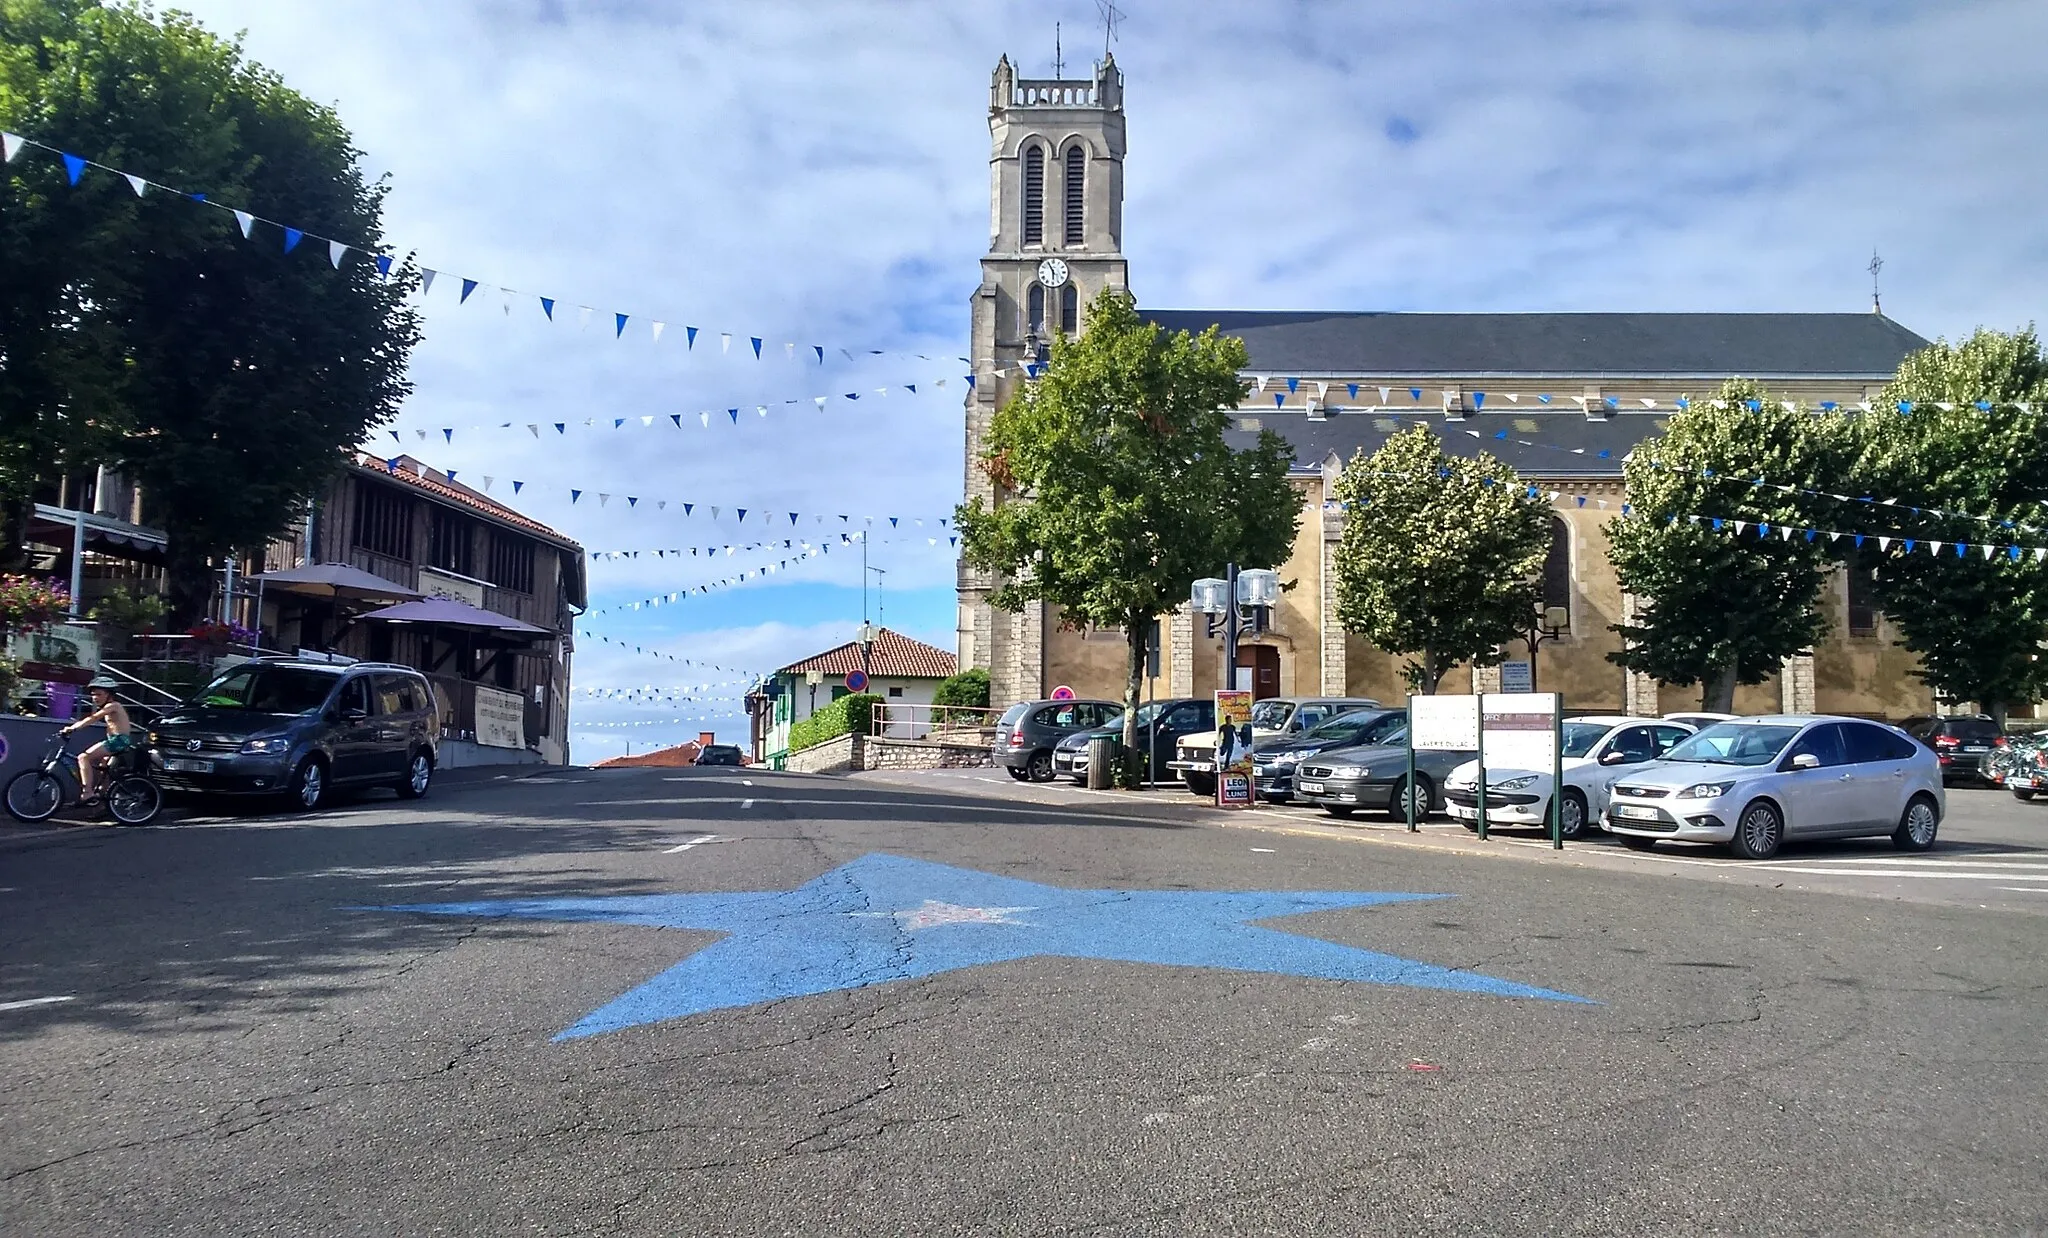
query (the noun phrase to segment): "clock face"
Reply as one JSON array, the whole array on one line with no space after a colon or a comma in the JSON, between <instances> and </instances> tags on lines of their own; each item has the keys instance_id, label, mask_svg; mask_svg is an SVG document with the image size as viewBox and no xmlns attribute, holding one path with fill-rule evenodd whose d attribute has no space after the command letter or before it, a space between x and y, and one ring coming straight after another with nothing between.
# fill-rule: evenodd
<instances>
[{"instance_id":1,"label":"clock face","mask_svg":"<svg viewBox=\"0 0 2048 1238\"><path fill-rule=\"evenodd\" d=\"M1037 272L1038 281L1046 287L1057 288L1066 284L1069 277L1068 265L1062 259L1054 257L1043 260L1039 265Z\"/></svg>"}]
</instances>

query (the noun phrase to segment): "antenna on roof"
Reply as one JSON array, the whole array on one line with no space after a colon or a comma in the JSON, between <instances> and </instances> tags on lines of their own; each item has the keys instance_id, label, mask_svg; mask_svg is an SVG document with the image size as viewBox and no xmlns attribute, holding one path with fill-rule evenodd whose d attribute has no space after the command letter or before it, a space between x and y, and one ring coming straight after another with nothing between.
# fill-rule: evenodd
<instances>
[{"instance_id":1,"label":"antenna on roof","mask_svg":"<svg viewBox=\"0 0 2048 1238\"><path fill-rule=\"evenodd\" d=\"M1873 313L1882 314L1879 284L1879 275L1884 264L1876 249L1874 247L1872 256L1867 268L1872 278L1873 294Z\"/></svg>"},{"instance_id":2,"label":"antenna on roof","mask_svg":"<svg viewBox=\"0 0 2048 1238\"><path fill-rule=\"evenodd\" d=\"M1104 23L1105 31L1104 58L1109 58L1111 45L1116 37L1116 26L1124 15L1112 0L1096 0L1096 6Z\"/></svg>"},{"instance_id":3,"label":"antenna on roof","mask_svg":"<svg viewBox=\"0 0 2048 1238\"><path fill-rule=\"evenodd\" d=\"M1053 60L1053 67L1055 80L1063 80L1064 66L1063 52L1061 46L1061 28L1060 23L1056 21L1055 26L1055 56Z\"/></svg>"}]
</instances>

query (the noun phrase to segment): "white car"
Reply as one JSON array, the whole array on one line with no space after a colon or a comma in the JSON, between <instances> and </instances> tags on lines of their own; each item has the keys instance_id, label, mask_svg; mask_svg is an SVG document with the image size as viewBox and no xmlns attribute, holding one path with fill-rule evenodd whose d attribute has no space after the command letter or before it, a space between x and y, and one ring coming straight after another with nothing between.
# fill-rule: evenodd
<instances>
[{"instance_id":1,"label":"white car","mask_svg":"<svg viewBox=\"0 0 2048 1238\"><path fill-rule=\"evenodd\" d=\"M1634 767L1656 759L1694 732L1689 725L1660 719L1617 716L1594 716L1566 720L1562 725L1561 761L1565 788L1560 804L1560 834L1567 839L1579 838L1602 818L1612 784ZM1552 771L1502 767L1489 763L1487 774L1486 814L1490 825L1549 826ZM1478 829L1477 761L1467 761L1452 771L1445 785L1446 812L1472 830Z\"/></svg>"},{"instance_id":2,"label":"white car","mask_svg":"<svg viewBox=\"0 0 2048 1238\"><path fill-rule=\"evenodd\" d=\"M1725 843L1739 857L1762 860L1775 854L1787 839L1888 835L1901 850L1931 849L1945 810L1945 791L1937 755L1898 728L1854 718L1781 715L1738 719L1705 728L1667 753L1659 763L1630 773L1614 785L1605 825L1627 845L1645 850L1661 839Z\"/></svg>"},{"instance_id":3,"label":"white car","mask_svg":"<svg viewBox=\"0 0 2048 1238\"><path fill-rule=\"evenodd\" d=\"M1696 731L1719 722L1733 720L1738 715L1724 713L1697 711L1687 711L1663 714L1663 720L1683 723Z\"/></svg>"}]
</instances>

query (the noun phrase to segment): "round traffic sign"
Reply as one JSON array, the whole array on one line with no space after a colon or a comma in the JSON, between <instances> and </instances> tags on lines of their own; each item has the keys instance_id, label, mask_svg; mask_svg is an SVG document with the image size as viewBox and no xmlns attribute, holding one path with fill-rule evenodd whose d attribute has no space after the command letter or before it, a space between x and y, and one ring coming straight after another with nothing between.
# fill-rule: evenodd
<instances>
[{"instance_id":1,"label":"round traffic sign","mask_svg":"<svg viewBox=\"0 0 2048 1238\"><path fill-rule=\"evenodd\" d=\"M1061 685L1054 688L1050 695L1050 699L1056 701L1067 701L1075 699L1075 694L1069 686Z\"/></svg>"},{"instance_id":2,"label":"round traffic sign","mask_svg":"<svg viewBox=\"0 0 2048 1238\"><path fill-rule=\"evenodd\" d=\"M858 670L854 670L846 675L845 684L852 692L860 692L867 688L870 680L865 672Z\"/></svg>"}]
</instances>

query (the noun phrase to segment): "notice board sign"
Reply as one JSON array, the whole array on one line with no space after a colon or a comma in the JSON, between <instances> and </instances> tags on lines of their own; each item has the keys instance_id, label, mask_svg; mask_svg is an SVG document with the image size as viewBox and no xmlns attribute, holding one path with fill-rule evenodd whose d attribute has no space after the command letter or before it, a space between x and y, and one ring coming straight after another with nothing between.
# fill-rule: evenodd
<instances>
[{"instance_id":1,"label":"notice board sign","mask_svg":"<svg viewBox=\"0 0 2048 1238\"><path fill-rule=\"evenodd\" d=\"M1543 772L1552 771L1557 759L1556 742L1561 700L1557 693L1501 693L1482 696L1485 765L1489 769L1519 769Z\"/></svg>"},{"instance_id":2,"label":"notice board sign","mask_svg":"<svg viewBox=\"0 0 2048 1238\"><path fill-rule=\"evenodd\" d=\"M1471 695L1412 696L1409 700L1411 747L1426 751L1474 751L1479 747L1480 725L1479 698Z\"/></svg>"},{"instance_id":3,"label":"notice board sign","mask_svg":"<svg viewBox=\"0 0 2048 1238\"><path fill-rule=\"evenodd\" d=\"M1252 693L1247 690L1217 690L1214 695L1214 711L1217 728L1216 763L1216 786L1217 806L1224 808L1250 808L1254 803L1251 730Z\"/></svg>"},{"instance_id":4,"label":"notice board sign","mask_svg":"<svg viewBox=\"0 0 2048 1238\"><path fill-rule=\"evenodd\" d=\"M475 689L475 718L477 741L480 745L502 748L526 748L523 699L519 694L477 685Z\"/></svg>"}]
</instances>

